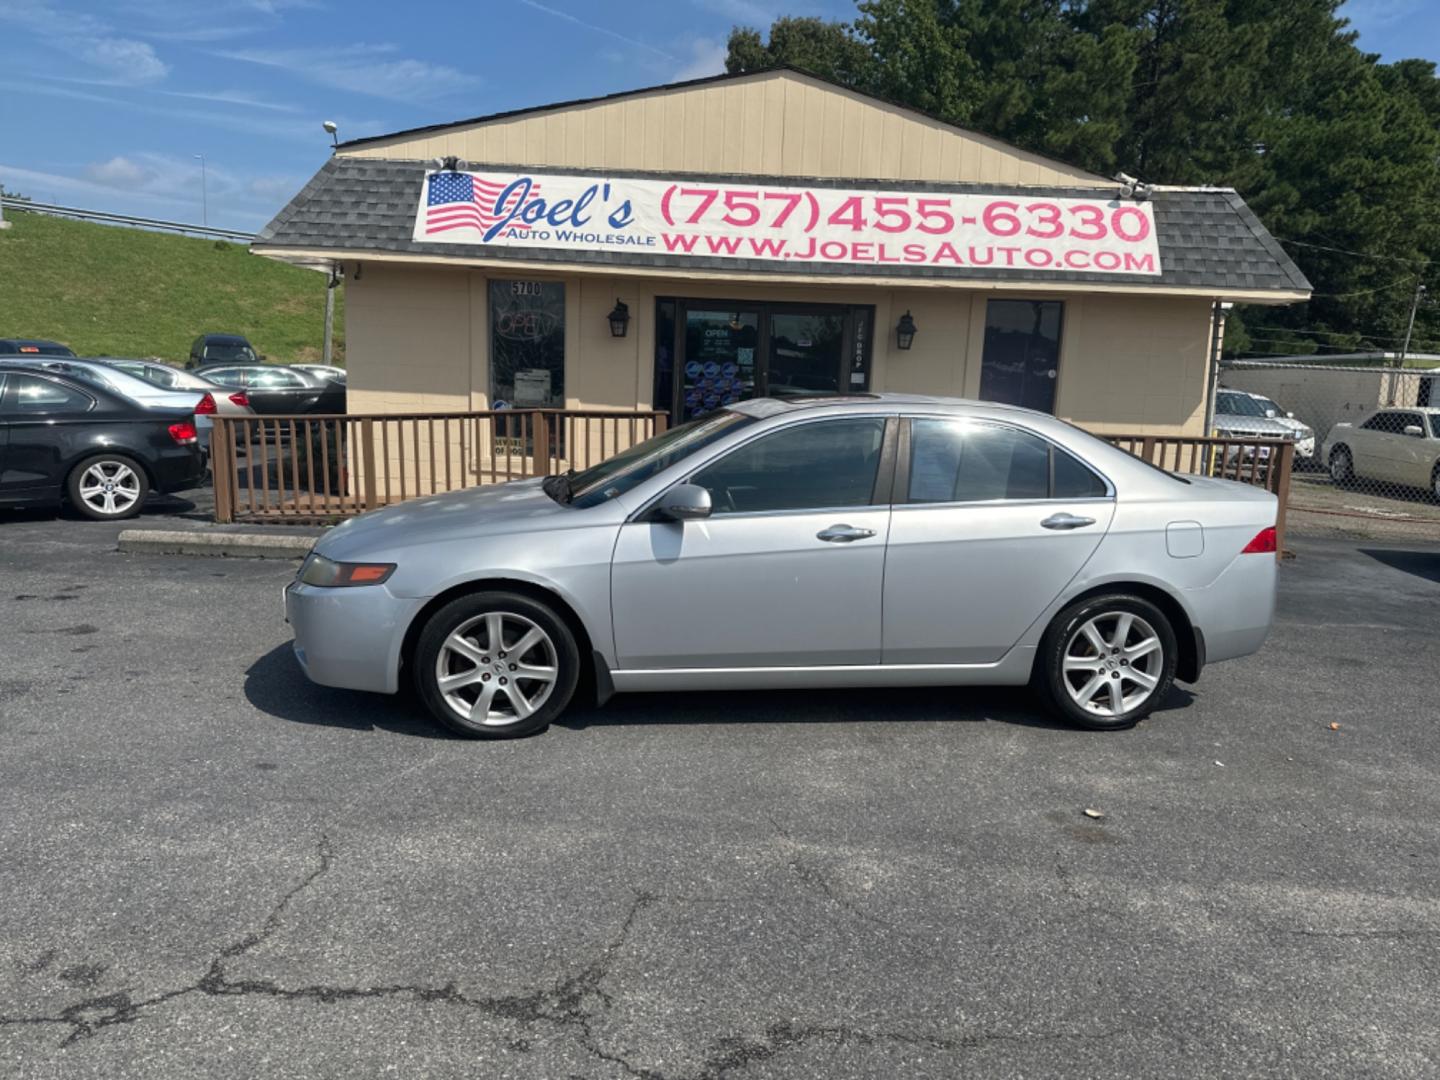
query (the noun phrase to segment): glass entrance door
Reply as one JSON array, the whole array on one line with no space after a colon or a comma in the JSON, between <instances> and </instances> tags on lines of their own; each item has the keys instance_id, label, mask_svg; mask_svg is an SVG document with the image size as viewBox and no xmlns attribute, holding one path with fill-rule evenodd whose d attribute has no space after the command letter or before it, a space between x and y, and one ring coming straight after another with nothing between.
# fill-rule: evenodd
<instances>
[{"instance_id":1,"label":"glass entrance door","mask_svg":"<svg viewBox=\"0 0 1440 1080\"><path fill-rule=\"evenodd\" d=\"M872 308L858 306L745 303L660 298L656 307L655 408L668 410L677 424L753 396L791 396L865 392L869 385Z\"/></svg>"},{"instance_id":2,"label":"glass entrance door","mask_svg":"<svg viewBox=\"0 0 1440 1080\"><path fill-rule=\"evenodd\" d=\"M687 306L684 313L682 362L678 383L679 401L677 420L684 422L727 405L757 396L757 357L761 319L758 311L692 308Z\"/></svg>"},{"instance_id":3,"label":"glass entrance door","mask_svg":"<svg viewBox=\"0 0 1440 1080\"><path fill-rule=\"evenodd\" d=\"M766 394L777 397L840 393L842 389L842 366L846 316L837 312L774 312L769 315L768 349L765 360Z\"/></svg>"}]
</instances>

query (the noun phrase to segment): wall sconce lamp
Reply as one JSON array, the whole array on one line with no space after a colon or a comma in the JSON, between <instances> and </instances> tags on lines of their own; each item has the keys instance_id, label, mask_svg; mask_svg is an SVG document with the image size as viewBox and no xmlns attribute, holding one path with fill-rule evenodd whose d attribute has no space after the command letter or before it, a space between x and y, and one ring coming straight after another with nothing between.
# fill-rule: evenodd
<instances>
[{"instance_id":1,"label":"wall sconce lamp","mask_svg":"<svg viewBox=\"0 0 1440 1080\"><path fill-rule=\"evenodd\" d=\"M917 326L909 310L901 317L896 327L896 342L898 350L910 350L917 330Z\"/></svg>"},{"instance_id":2,"label":"wall sconce lamp","mask_svg":"<svg viewBox=\"0 0 1440 1080\"><path fill-rule=\"evenodd\" d=\"M615 307L607 316L612 337L621 338L626 336L630 315L626 304L618 298Z\"/></svg>"}]
</instances>

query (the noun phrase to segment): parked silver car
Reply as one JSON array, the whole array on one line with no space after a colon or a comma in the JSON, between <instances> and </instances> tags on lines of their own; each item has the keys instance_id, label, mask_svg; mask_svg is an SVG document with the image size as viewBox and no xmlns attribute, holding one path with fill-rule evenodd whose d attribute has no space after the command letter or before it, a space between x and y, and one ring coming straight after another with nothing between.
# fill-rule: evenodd
<instances>
[{"instance_id":1,"label":"parked silver car","mask_svg":"<svg viewBox=\"0 0 1440 1080\"><path fill-rule=\"evenodd\" d=\"M1315 432L1309 425L1296 418L1293 412L1282 409L1276 401L1261 394L1247 391L1232 391L1236 393L1243 393L1260 407L1266 417L1273 420L1290 431L1295 444L1294 453L1297 463L1308 463L1314 459L1317 447Z\"/></svg>"},{"instance_id":2,"label":"parked silver car","mask_svg":"<svg viewBox=\"0 0 1440 1080\"><path fill-rule=\"evenodd\" d=\"M562 712L584 677L604 700L613 691L1032 683L1062 717L1088 728L1123 728L1149 713L1177 678L1194 682L1205 663L1254 653L1268 634L1274 605L1276 498L1255 486L1167 473L1051 416L1011 407L938 398L875 395L844 398L756 399L679 426L586 471L455 492L385 508L345 522L323 537L284 593L297 658L309 677L320 684L391 693L408 677L437 719L466 736L507 737L538 730Z\"/></svg>"}]
</instances>

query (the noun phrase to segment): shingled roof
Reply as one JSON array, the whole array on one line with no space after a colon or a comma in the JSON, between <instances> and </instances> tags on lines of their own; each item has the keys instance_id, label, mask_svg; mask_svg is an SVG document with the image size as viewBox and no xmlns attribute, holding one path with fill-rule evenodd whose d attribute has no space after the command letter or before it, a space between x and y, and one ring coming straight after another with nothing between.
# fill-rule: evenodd
<instances>
[{"instance_id":1,"label":"shingled roof","mask_svg":"<svg viewBox=\"0 0 1440 1080\"><path fill-rule=\"evenodd\" d=\"M459 265L479 259L608 267L669 267L785 276L872 277L1003 281L1021 283L1057 282L1212 290L1218 297L1233 293L1309 293L1311 284L1236 193L1229 189L1157 188L1152 195L1162 274L1149 275L980 267L792 263L727 257L670 255L651 252L592 251L415 242L412 234L427 166L423 161L334 156L256 237L256 251L283 258L288 250L334 254L335 258L374 254L427 256L452 259ZM895 189L952 193L1013 194L990 185L816 179L804 181L814 187ZM1025 187L1025 196L1095 198L1095 188ZM528 168L524 171L536 175L562 171ZM775 184L795 184L795 178L774 178ZM745 176L747 183L765 182L765 178ZM625 174L593 172L615 179ZM743 179L707 175L708 180Z\"/></svg>"}]
</instances>

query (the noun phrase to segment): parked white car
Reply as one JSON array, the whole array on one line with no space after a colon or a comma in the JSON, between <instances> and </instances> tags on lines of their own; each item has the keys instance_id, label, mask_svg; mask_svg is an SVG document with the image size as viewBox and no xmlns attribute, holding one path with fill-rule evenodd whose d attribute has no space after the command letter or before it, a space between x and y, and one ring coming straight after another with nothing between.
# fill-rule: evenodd
<instances>
[{"instance_id":1,"label":"parked white car","mask_svg":"<svg viewBox=\"0 0 1440 1080\"><path fill-rule=\"evenodd\" d=\"M1376 410L1359 424L1337 423L1329 433L1323 450L1335 484L1346 484L1360 478L1429 490L1435 498L1440 499L1440 407L1388 407Z\"/></svg>"}]
</instances>

